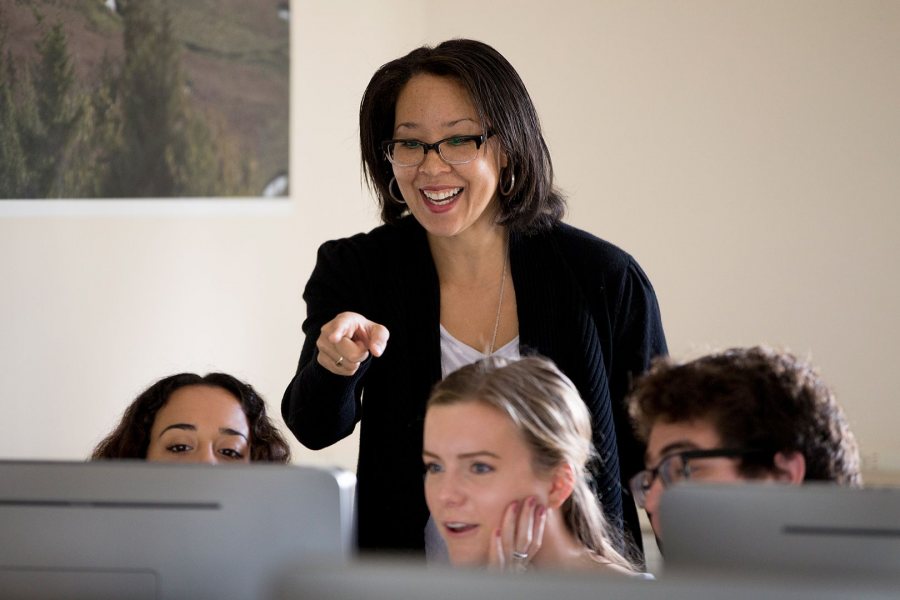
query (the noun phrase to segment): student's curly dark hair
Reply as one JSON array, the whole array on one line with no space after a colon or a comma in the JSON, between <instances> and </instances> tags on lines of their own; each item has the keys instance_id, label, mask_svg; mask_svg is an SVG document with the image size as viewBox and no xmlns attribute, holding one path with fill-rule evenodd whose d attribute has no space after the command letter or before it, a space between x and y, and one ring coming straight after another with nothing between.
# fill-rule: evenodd
<instances>
[{"instance_id":1,"label":"student's curly dark hair","mask_svg":"<svg viewBox=\"0 0 900 600\"><path fill-rule=\"evenodd\" d=\"M832 392L813 367L789 353L761 347L731 349L681 364L665 359L657 361L647 373L637 381L628 400L629 410L639 437L646 440L654 424L704 421L712 424L725 446L758 449L766 451L743 458L740 471L744 477L754 478L775 469L773 461L775 453L800 452L806 463L805 480L820 480L855 486L861 484L859 450L845 415Z\"/></svg>"},{"instance_id":2,"label":"student's curly dark hair","mask_svg":"<svg viewBox=\"0 0 900 600\"><path fill-rule=\"evenodd\" d=\"M150 441L150 433L157 414L176 390L187 386L198 385L218 387L230 393L239 401L248 421L250 432L250 461L285 463L290 460L290 449L286 441L267 416L265 402L251 386L226 373L212 373L202 376L191 373L181 373L164 378L156 382L136 398L126 410L119 424L109 435L98 444L91 455L91 459L119 459L128 458L145 459Z\"/></svg>"}]
</instances>

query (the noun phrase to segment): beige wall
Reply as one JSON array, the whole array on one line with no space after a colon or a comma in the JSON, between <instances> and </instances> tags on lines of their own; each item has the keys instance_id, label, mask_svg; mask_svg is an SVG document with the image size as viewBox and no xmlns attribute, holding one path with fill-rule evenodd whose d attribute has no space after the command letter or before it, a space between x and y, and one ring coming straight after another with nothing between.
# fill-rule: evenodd
<instances>
[{"instance_id":1,"label":"beige wall","mask_svg":"<svg viewBox=\"0 0 900 600\"><path fill-rule=\"evenodd\" d=\"M203 214L0 217L0 401L6 433L0 437L0 457L81 458L114 423L131 397L159 377L180 370L227 370L253 383L268 399L275 414L299 353L304 308L300 296L320 242L375 226L375 208L359 178L356 115L361 94L374 68L415 46L457 36L480 38L500 49L519 70L537 103L562 187L570 194L570 222L619 244L637 257L657 287L672 352L681 357L717 347L764 342L808 354L838 391L871 467L900 470L900 442L894 433L893 378L900 334L897 233L900 179L900 82L895 57L900 56L900 3L887 1L603 2L547 1L294 0L292 86L292 209L247 215ZM356 437L316 454L297 448L297 461L355 465Z\"/></svg>"}]
</instances>

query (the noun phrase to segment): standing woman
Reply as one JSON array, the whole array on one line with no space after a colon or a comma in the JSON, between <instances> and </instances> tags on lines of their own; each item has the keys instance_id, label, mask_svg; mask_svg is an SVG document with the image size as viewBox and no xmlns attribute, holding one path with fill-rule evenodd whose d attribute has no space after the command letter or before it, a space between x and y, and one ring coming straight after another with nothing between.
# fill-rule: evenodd
<instances>
[{"instance_id":1,"label":"standing woman","mask_svg":"<svg viewBox=\"0 0 900 600\"><path fill-rule=\"evenodd\" d=\"M427 540L441 543L427 512L422 485L422 427L426 403L433 385L454 370L491 354L515 359L523 351L534 351L552 359L577 387L592 416L594 444L601 458L596 470L596 489L609 521L640 537L633 502L623 502L621 483L643 467L643 448L634 438L623 402L631 378L643 372L653 357L667 351L657 301L649 281L631 256L594 236L561 223L566 202L554 187L552 165L531 98L513 66L492 47L477 41L458 39L416 50L381 67L370 80L359 109L363 170L380 203L384 224L370 232L323 244L304 294L308 312L303 328L306 338L295 377L286 390L281 409L286 422L299 441L315 450L347 437L361 421L358 469L358 528L360 549L422 550Z\"/></svg>"}]
</instances>

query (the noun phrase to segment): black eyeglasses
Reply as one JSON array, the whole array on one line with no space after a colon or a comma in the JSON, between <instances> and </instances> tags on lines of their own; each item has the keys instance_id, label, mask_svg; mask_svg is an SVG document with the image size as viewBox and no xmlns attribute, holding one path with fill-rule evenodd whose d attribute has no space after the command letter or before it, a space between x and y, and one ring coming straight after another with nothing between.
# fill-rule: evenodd
<instances>
[{"instance_id":1,"label":"black eyeglasses","mask_svg":"<svg viewBox=\"0 0 900 600\"><path fill-rule=\"evenodd\" d=\"M480 148L488 138L494 134L489 131L485 134L473 135L461 135L449 137L430 144L414 139L395 139L382 142L382 148L388 160L396 166L405 167L417 166L423 163L429 150L436 150L441 158L448 164L456 165L470 162L476 158Z\"/></svg>"},{"instance_id":2,"label":"black eyeglasses","mask_svg":"<svg viewBox=\"0 0 900 600\"><path fill-rule=\"evenodd\" d=\"M670 453L662 458L655 468L642 470L630 479L629 486L638 507L644 508L647 493L658 476L664 488L680 481L690 480L691 476L690 460L717 458L734 458L765 453L765 451L755 449L717 448L719 449L695 450L689 450Z\"/></svg>"}]
</instances>

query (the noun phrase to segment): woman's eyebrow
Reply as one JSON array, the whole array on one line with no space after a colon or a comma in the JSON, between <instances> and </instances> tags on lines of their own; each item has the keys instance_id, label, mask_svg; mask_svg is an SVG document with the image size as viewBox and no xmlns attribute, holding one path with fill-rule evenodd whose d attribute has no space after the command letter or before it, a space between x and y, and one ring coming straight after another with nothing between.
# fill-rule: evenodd
<instances>
[{"instance_id":1,"label":"woman's eyebrow","mask_svg":"<svg viewBox=\"0 0 900 600\"><path fill-rule=\"evenodd\" d=\"M160 437L167 431L171 429L177 429L191 431L196 431L197 429L196 425L185 423L177 423L168 426L160 432L159 437Z\"/></svg>"},{"instance_id":2,"label":"woman's eyebrow","mask_svg":"<svg viewBox=\"0 0 900 600\"><path fill-rule=\"evenodd\" d=\"M442 125L445 127L452 127L463 122L468 121L473 123L480 124L475 120L468 117L457 119L452 121L446 122Z\"/></svg>"},{"instance_id":3,"label":"woman's eyebrow","mask_svg":"<svg viewBox=\"0 0 900 600\"><path fill-rule=\"evenodd\" d=\"M243 438L248 441L247 435L239 431L229 428L219 428L219 432L224 434L229 435L239 436Z\"/></svg>"},{"instance_id":4,"label":"woman's eyebrow","mask_svg":"<svg viewBox=\"0 0 900 600\"><path fill-rule=\"evenodd\" d=\"M486 456L498 459L502 458L497 454L489 451L483 450L485 451L477 451L459 454L455 458L462 459L467 459L474 458L480 456ZM436 454L427 450L423 450L423 456L426 456L434 458L441 458Z\"/></svg>"},{"instance_id":5,"label":"woman's eyebrow","mask_svg":"<svg viewBox=\"0 0 900 600\"><path fill-rule=\"evenodd\" d=\"M466 121L479 124L476 120L469 117L465 117L456 119L442 123L440 127L449 128L455 126ZM414 130L419 128L419 124L412 122L404 122L396 125L394 131L396 131L402 128L410 129Z\"/></svg>"},{"instance_id":6,"label":"woman's eyebrow","mask_svg":"<svg viewBox=\"0 0 900 600\"><path fill-rule=\"evenodd\" d=\"M484 451L479 451L464 453L457 455L457 458L464 459L468 459L477 457L482 456L486 456L498 459L502 458L498 454L489 451L483 450Z\"/></svg>"},{"instance_id":7,"label":"woman's eyebrow","mask_svg":"<svg viewBox=\"0 0 900 600\"><path fill-rule=\"evenodd\" d=\"M160 434L159 438L167 431L171 429L176 429L190 431L197 431L197 427L195 425L187 423L177 423L167 426ZM249 442L247 435L231 428L219 428L219 432L226 435L240 436Z\"/></svg>"}]
</instances>

